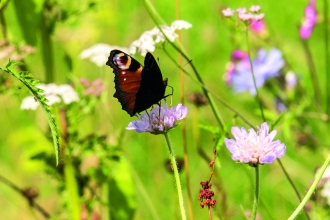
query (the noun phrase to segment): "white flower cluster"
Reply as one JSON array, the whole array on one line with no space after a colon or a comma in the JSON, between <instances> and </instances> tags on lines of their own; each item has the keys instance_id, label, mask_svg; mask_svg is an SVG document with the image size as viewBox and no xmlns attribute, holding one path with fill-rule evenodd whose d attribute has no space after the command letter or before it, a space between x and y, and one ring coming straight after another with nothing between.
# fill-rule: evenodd
<instances>
[{"instance_id":1,"label":"white flower cluster","mask_svg":"<svg viewBox=\"0 0 330 220\"><path fill-rule=\"evenodd\" d=\"M132 42L128 48L121 47L117 46L112 46L107 44L101 43L95 45L89 48L82 51L79 56L82 60L88 58L98 66L103 66L107 61L111 50L117 49L122 51L128 54L132 54L139 53L144 56L149 52L153 52L155 49L155 44L160 42L164 42L166 39L162 32L162 31L164 32L166 36L169 40L173 42L179 35L174 31L178 30L191 28L192 26L191 24L183 20L176 20L170 25L172 26L161 25L161 32L158 27L154 27L153 29L146 31L136 40Z\"/></svg>"},{"instance_id":2,"label":"white flower cluster","mask_svg":"<svg viewBox=\"0 0 330 220\"><path fill-rule=\"evenodd\" d=\"M262 8L258 5L254 6L251 6L249 10L252 13L247 13L247 9L245 8L240 8L236 9L237 14L239 19L243 21L258 21L263 19L264 17L264 13L258 14L251 14L254 13L258 13L261 9ZM232 17L234 14L235 10L228 8L223 10L222 9L222 14L226 17Z\"/></svg>"},{"instance_id":3,"label":"white flower cluster","mask_svg":"<svg viewBox=\"0 0 330 220\"><path fill-rule=\"evenodd\" d=\"M168 39L172 42L178 37L178 34L175 32L176 30L187 29L191 28L192 26L191 24L183 20L175 20L171 25L171 26L162 25L159 27L163 30L161 31L158 27L154 27L152 30L146 31L141 35L139 39L132 42L129 48L130 55L131 54L139 53L143 56L145 56L147 52L153 52L155 49L155 44L159 43L160 42L164 42L166 38L163 34L164 33Z\"/></svg>"},{"instance_id":4,"label":"white flower cluster","mask_svg":"<svg viewBox=\"0 0 330 220\"><path fill-rule=\"evenodd\" d=\"M36 86L44 91L44 95L48 101L47 105L52 105L56 103L60 103L62 100L65 105L69 104L73 102L79 101L79 99L78 95L71 86L67 84L57 85L53 83L49 84L40 84ZM36 110L39 105L39 103L35 100L33 96L29 96L25 98L24 98L21 104L20 108L23 110Z\"/></svg>"},{"instance_id":5,"label":"white flower cluster","mask_svg":"<svg viewBox=\"0 0 330 220\"><path fill-rule=\"evenodd\" d=\"M107 61L111 50L117 49L127 53L128 52L128 48L125 48L116 46L112 46L107 44L101 43L97 44L96 44L89 48L82 51L79 56L81 59L85 59L88 58L98 66L103 66Z\"/></svg>"}]
</instances>

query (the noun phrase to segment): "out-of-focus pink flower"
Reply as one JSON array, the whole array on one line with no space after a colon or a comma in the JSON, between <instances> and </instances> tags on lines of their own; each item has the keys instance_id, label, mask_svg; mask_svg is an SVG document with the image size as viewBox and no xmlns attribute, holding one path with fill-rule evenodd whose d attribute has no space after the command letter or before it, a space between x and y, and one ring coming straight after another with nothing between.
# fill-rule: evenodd
<instances>
[{"instance_id":1,"label":"out-of-focus pink flower","mask_svg":"<svg viewBox=\"0 0 330 220\"><path fill-rule=\"evenodd\" d=\"M251 6L249 10L252 12L259 12L261 8L261 6L257 5L253 6Z\"/></svg>"},{"instance_id":2,"label":"out-of-focus pink flower","mask_svg":"<svg viewBox=\"0 0 330 220\"><path fill-rule=\"evenodd\" d=\"M250 29L252 32L258 35L265 35L266 33L266 26L263 20L252 20L251 22Z\"/></svg>"},{"instance_id":3,"label":"out-of-focus pink flower","mask_svg":"<svg viewBox=\"0 0 330 220\"><path fill-rule=\"evenodd\" d=\"M80 82L83 86L85 88L84 95L89 96L99 97L104 90L106 90L106 86L105 86L100 78L93 81L89 81L88 79L84 78L80 78L79 80Z\"/></svg>"},{"instance_id":4,"label":"out-of-focus pink flower","mask_svg":"<svg viewBox=\"0 0 330 220\"><path fill-rule=\"evenodd\" d=\"M233 16L233 15L235 11L229 8L222 10L222 14L226 17L230 17Z\"/></svg>"},{"instance_id":5,"label":"out-of-focus pink flower","mask_svg":"<svg viewBox=\"0 0 330 220\"><path fill-rule=\"evenodd\" d=\"M304 16L301 27L300 28L300 37L303 39L308 39L310 36L316 23L317 19L317 15L315 7L315 0L310 0L308 5L305 7Z\"/></svg>"}]
</instances>

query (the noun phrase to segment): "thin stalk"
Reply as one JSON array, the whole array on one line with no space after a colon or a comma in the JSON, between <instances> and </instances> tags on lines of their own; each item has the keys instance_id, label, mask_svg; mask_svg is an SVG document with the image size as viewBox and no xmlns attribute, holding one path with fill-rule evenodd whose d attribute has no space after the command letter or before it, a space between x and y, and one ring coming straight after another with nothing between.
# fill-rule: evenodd
<instances>
[{"instance_id":1,"label":"thin stalk","mask_svg":"<svg viewBox=\"0 0 330 220\"><path fill-rule=\"evenodd\" d=\"M254 220L256 219L257 212L259 201L259 168L258 164L254 167L255 169L255 183L254 200L253 209L251 219Z\"/></svg>"},{"instance_id":2,"label":"thin stalk","mask_svg":"<svg viewBox=\"0 0 330 220\"><path fill-rule=\"evenodd\" d=\"M328 61L330 60L329 43L329 32L328 28L329 26L328 21L329 23L328 4L328 0L324 0L323 2L324 6L323 5L324 12L323 10L324 18L324 25L323 23L324 30L324 34L325 48L324 46L325 52L325 66L326 72L325 70L326 78L326 112L329 117L330 113L330 65Z\"/></svg>"},{"instance_id":3,"label":"thin stalk","mask_svg":"<svg viewBox=\"0 0 330 220\"><path fill-rule=\"evenodd\" d=\"M281 160L279 159L276 160L279 162L280 166L289 182L291 186L294 190L300 202L302 201L301 195L299 193L297 189L289 175L281 162ZM304 211L306 215L307 219L310 219L310 217L307 211L308 210L304 210Z\"/></svg>"},{"instance_id":4,"label":"thin stalk","mask_svg":"<svg viewBox=\"0 0 330 220\"><path fill-rule=\"evenodd\" d=\"M186 121L185 117L182 121L182 136L183 140L184 158L184 165L186 177L186 183L188 199L188 207L189 219L192 220L194 219L193 214L193 209L192 196L190 182L189 161L188 153L187 140L187 132ZM184 86L184 75L182 70L180 68L179 72L180 80L180 97L182 105L186 104L185 103ZM176 20L180 20L179 0L175 0L176 10ZM182 65L182 55L178 53L178 63L181 67ZM181 32L182 31L178 30L178 42L181 42Z\"/></svg>"},{"instance_id":5,"label":"thin stalk","mask_svg":"<svg viewBox=\"0 0 330 220\"><path fill-rule=\"evenodd\" d=\"M256 92L256 99L259 105L260 110L262 118L264 122L266 121L263 110L261 101L259 97L258 89L256 83L255 75L254 73L254 69L252 64L252 60L251 58L249 42L248 33L248 29L246 26L246 31L245 29L246 34L247 50L249 61L251 69L252 76L254 85Z\"/></svg>"},{"instance_id":6,"label":"thin stalk","mask_svg":"<svg viewBox=\"0 0 330 220\"><path fill-rule=\"evenodd\" d=\"M190 57L185 51L183 47L180 42L176 41L176 43L170 41L166 35L162 30L159 25L162 24L166 24L162 18L160 16L149 0L144 0L145 6L150 16L158 27L159 27L159 29L170 44L183 56L190 65L192 68L200 84L204 85L204 83L199 73L193 63L189 57ZM212 98L204 87L202 87L203 92L204 94L207 98L214 114L221 130L224 131L224 127L220 114L217 109Z\"/></svg>"},{"instance_id":7,"label":"thin stalk","mask_svg":"<svg viewBox=\"0 0 330 220\"><path fill-rule=\"evenodd\" d=\"M38 210L44 218L48 219L50 218L50 214L43 209L38 203L36 203L34 198L31 198L29 197L25 194L23 189L21 189L13 183L4 177L0 175L0 182L1 182L7 185L14 190L22 195L28 202L30 206Z\"/></svg>"},{"instance_id":8,"label":"thin stalk","mask_svg":"<svg viewBox=\"0 0 330 220\"><path fill-rule=\"evenodd\" d=\"M303 47L305 51L306 59L308 66L312 83L314 92L314 97L316 104L316 106L319 110L321 106L321 94L320 85L319 85L316 71L314 62L312 56L307 40L302 40Z\"/></svg>"},{"instance_id":9,"label":"thin stalk","mask_svg":"<svg viewBox=\"0 0 330 220\"><path fill-rule=\"evenodd\" d=\"M182 220L186 220L186 215L184 207L183 195L181 186L180 181L179 173L178 171L177 164L176 162L174 153L169 139L168 133L165 133L164 135L168 146L168 150L169 150L172 167L174 173L175 183L177 191L179 203L179 206Z\"/></svg>"},{"instance_id":10,"label":"thin stalk","mask_svg":"<svg viewBox=\"0 0 330 220\"><path fill-rule=\"evenodd\" d=\"M325 171L328 166L330 162L330 154L329 154L324 163L320 169L318 174L317 174L315 179L312 185L299 205L296 209L288 219L289 220L294 220L304 207L309 200L312 195L314 192Z\"/></svg>"}]
</instances>

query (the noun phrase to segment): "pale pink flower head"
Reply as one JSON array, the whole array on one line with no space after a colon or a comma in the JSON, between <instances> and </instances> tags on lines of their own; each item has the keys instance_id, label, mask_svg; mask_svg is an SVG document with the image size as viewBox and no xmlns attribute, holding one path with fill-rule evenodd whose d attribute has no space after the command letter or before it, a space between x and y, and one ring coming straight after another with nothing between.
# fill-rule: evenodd
<instances>
[{"instance_id":1,"label":"pale pink flower head","mask_svg":"<svg viewBox=\"0 0 330 220\"><path fill-rule=\"evenodd\" d=\"M261 6L257 5L253 6L251 6L249 10L251 11L249 12L254 12L255 13L260 11L261 10Z\"/></svg>"},{"instance_id":2,"label":"pale pink flower head","mask_svg":"<svg viewBox=\"0 0 330 220\"><path fill-rule=\"evenodd\" d=\"M228 17L234 16L233 15L235 11L229 8L222 10L222 12L223 16Z\"/></svg>"},{"instance_id":3,"label":"pale pink flower head","mask_svg":"<svg viewBox=\"0 0 330 220\"><path fill-rule=\"evenodd\" d=\"M258 128L257 131L251 128L247 132L244 127L240 129L236 126L232 127L231 132L236 140L232 139L225 138L224 141L227 148L232 154L232 159L239 162L244 163L248 163L252 165L261 164L268 164L272 163L275 159L283 157L286 151L285 145L278 140L274 141L272 140L275 138L277 131L275 130L269 133L269 126L265 121L261 126L261 128Z\"/></svg>"},{"instance_id":4,"label":"pale pink flower head","mask_svg":"<svg viewBox=\"0 0 330 220\"><path fill-rule=\"evenodd\" d=\"M305 7L304 16L301 27L300 28L300 37L303 39L308 39L310 36L317 21L317 14L315 6L315 0L310 0L308 5Z\"/></svg>"}]
</instances>

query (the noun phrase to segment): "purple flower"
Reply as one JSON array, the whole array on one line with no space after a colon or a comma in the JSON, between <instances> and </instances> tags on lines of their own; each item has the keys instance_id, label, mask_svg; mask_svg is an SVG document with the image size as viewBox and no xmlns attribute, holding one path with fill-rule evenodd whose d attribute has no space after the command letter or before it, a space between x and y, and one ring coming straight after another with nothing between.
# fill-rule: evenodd
<instances>
[{"instance_id":1,"label":"purple flower","mask_svg":"<svg viewBox=\"0 0 330 220\"><path fill-rule=\"evenodd\" d=\"M308 5L305 7L304 16L301 27L300 28L300 36L302 39L306 39L309 38L316 23L317 19L317 15L315 7L315 0L310 0Z\"/></svg>"},{"instance_id":2,"label":"purple flower","mask_svg":"<svg viewBox=\"0 0 330 220\"><path fill-rule=\"evenodd\" d=\"M245 128L232 127L231 131L236 140L230 139L225 138L224 141L227 148L231 153L233 160L238 161L242 163L259 164L269 164L273 162L276 158L280 158L285 155L286 149L285 145L278 140L273 142L273 140L277 132L276 129L269 134L269 127L265 121L258 130L256 133L252 128L247 132Z\"/></svg>"},{"instance_id":3,"label":"purple flower","mask_svg":"<svg viewBox=\"0 0 330 220\"><path fill-rule=\"evenodd\" d=\"M248 56L241 55L240 59L233 59L238 56L233 54L239 54L235 50L233 53L231 63L230 61L226 68L225 80L228 85L234 88L235 92L242 92L248 90L253 95L257 94L254 85ZM261 49L258 51L257 58L252 61L253 68L257 87L258 88L262 87L268 78L274 77L278 75L280 70L284 65L284 61L280 50L273 48L267 53L266 49Z\"/></svg>"},{"instance_id":4,"label":"purple flower","mask_svg":"<svg viewBox=\"0 0 330 220\"><path fill-rule=\"evenodd\" d=\"M183 106L182 104L178 104L178 105L172 108L168 108L167 103L163 106L158 106L152 109L148 114L146 113L141 115L139 120L135 120L129 123L126 129L129 130L135 130L140 133L141 132L149 132L155 134L162 134L167 132L171 129L175 127L178 120L181 120L186 117L188 111L187 107Z\"/></svg>"}]
</instances>

